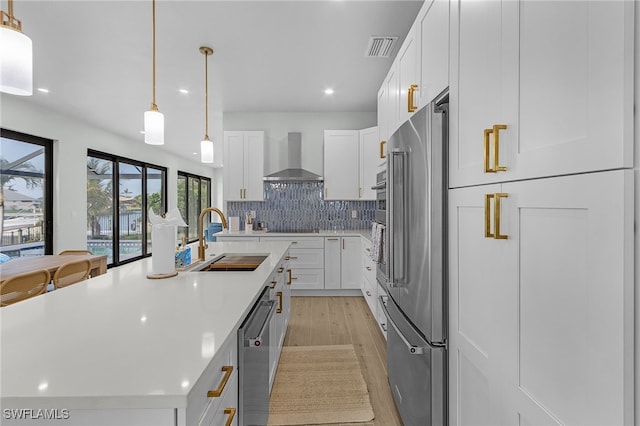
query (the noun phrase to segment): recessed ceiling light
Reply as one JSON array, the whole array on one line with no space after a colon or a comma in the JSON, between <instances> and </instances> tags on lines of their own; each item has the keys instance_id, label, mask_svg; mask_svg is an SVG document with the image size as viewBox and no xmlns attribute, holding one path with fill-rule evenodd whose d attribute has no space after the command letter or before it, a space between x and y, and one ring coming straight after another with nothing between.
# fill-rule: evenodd
<instances>
[{"instance_id":1,"label":"recessed ceiling light","mask_svg":"<svg viewBox=\"0 0 640 426\"><path fill-rule=\"evenodd\" d=\"M45 88L38 88L37 90L43 93L49 93L49 90Z\"/></svg>"},{"instance_id":2,"label":"recessed ceiling light","mask_svg":"<svg viewBox=\"0 0 640 426\"><path fill-rule=\"evenodd\" d=\"M145 134L145 131L144 130L140 130L139 133L141 134Z\"/></svg>"},{"instance_id":3,"label":"recessed ceiling light","mask_svg":"<svg viewBox=\"0 0 640 426\"><path fill-rule=\"evenodd\" d=\"M327 95L331 95L335 92L334 91L332 88L329 88L325 89L324 93Z\"/></svg>"},{"instance_id":4,"label":"recessed ceiling light","mask_svg":"<svg viewBox=\"0 0 640 426\"><path fill-rule=\"evenodd\" d=\"M183 94L187 94L190 92L186 89L179 89L179 92Z\"/></svg>"},{"instance_id":5,"label":"recessed ceiling light","mask_svg":"<svg viewBox=\"0 0 640 426\"><path fill-rule=\"evenodd\" d=\"M191 153L194 155L198 155L198 153L196 152Z\"/></svg>"}]
</instances>

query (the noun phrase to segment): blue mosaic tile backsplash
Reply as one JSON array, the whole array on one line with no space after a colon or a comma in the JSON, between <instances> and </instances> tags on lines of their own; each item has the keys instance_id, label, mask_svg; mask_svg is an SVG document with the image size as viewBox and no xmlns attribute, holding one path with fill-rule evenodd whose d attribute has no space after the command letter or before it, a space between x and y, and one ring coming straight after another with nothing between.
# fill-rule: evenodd
<instances>
[{"instance_id":1,"label":"blue mosaic tile backsplash","mask_svg":"<svg viewBox=\"0 0 640 426\"><path fill-rule=\"evenodd\" d=\"M245 214L250 211L256 211L256 221L264 222L269 232L311 232L319 230L343 230L366 229L370 228L375 216L375 201L323 201L323 182L264 182L264 202L227 202L227 215L240 217L240 229L244 230L244 223ZM357 211L357 219L351 219L352 210Z\"/></svg>"}]
</instances>

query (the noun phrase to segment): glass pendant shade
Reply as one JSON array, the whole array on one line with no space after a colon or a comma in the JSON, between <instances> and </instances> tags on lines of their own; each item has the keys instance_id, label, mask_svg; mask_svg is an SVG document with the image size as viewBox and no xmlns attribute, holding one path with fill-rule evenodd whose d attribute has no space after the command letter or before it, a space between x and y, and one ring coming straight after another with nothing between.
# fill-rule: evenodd
<instances>
[{"instance_id":1,"label":"glass pendant shade","mask_svg":"<svg viewBox=\"0 0 640 426\"><path fill-rule=\"evenodd\" d=\"M152 145L164 145L164 115L156 110L149 110L144 113L144 121L145 143Z\"/></svg>"},{"instance_id":2,"label":"glass pendant shade","mask_svg":"<svg viewBox=\"0 0 640 426\"><path fill-rule=\"evenodd\" d=\"M204 137L206 138L200 142L201 146L201 163L214 163L214 143L208 137Z\"/></svg>"},{"instance_id":3,"label":"glass pendant shade","mask_svg":"<svg viewBox=\"0 0 640 426\"><path fill-rule=\"evenodd\" d=\"M32 95L32 78L33 68L32 43L31 39L21 32L6 26L0 26L0 61L0 91L6 93L23 96L28 96Z\"/></svg>"}]
</instances>

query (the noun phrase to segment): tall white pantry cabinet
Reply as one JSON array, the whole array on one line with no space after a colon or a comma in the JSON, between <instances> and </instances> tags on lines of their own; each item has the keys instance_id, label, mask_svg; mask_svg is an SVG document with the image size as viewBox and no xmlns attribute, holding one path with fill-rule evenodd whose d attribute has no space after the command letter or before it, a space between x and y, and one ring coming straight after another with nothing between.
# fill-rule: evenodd
<instances>
[{"instance_id":1,"label":"tall white pantry cabinet","mask_svg":"<svg viewBox=\"0 0 640 426\"><path fill-rule=\"evenodd\" d=\"M449 286L449 420L452 425L528 425L539 424L586 425L634 425L634 364L637 358L634 349L634 265L638 282L638 239L634 229L634 199L638 210L638 119L634 115L634 85L638 85L638 16L638 2L630 1L450 1ZM635 123L636 176L634 189L634 119Z\"/></svg>"}]
</instances>

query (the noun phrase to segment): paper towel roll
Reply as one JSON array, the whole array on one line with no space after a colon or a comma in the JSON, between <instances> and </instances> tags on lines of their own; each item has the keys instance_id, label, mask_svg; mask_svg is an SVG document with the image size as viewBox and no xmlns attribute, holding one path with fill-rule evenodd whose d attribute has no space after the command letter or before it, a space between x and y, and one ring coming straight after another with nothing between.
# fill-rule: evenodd
<instances>
[{"instance_id":1,"label":"paper towel roll","mask_svg":"<svg viewBox=\"0 0 640 426\"><path fill-rule=\"evenodd\" d=\"M152 238L152 274L170 274L175 272L175 246L177 238L177 225L152 225L151 240Z\"/></svg>"}]
</instances>

